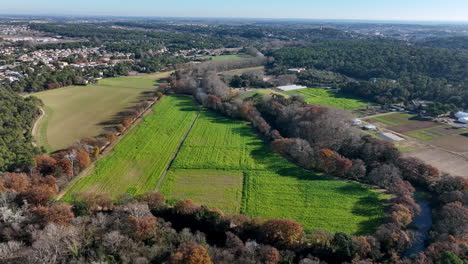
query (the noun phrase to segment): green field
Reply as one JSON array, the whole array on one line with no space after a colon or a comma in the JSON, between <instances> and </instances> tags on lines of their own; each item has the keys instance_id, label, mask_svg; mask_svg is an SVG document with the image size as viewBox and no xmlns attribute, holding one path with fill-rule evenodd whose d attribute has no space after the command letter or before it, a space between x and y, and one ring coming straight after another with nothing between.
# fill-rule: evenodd
<instances>
[{"instance_id":1,"label":"green field","mask_svg":"<svg viewBox=\"0 0 468 264\"><path fill-rule=\"evenodd\" d=\"M78 86L71 86L32 94L44 102L45 117L41 120L34 136L36 141L39 146L43 146L49 151L53 151L64 148L72 144L76 140L84 137L95 136L101 133L105 126L101 123L114 119L116 114L128 107L135 105L145 91L151 91L155 89L156 79L162 77L162 74L157 75L147 75L139 77L125 77L102 79L96 85Z\"/></svg>"},{"instance_id":2,"label":"green field","mask_svg":"<svg viewBox=\"0 0 468 264\"><path fill-rule=\"evenodd\" d=\"M370 234L378 225L383 214L382 196L359 184L349 183L317 175L309 171L302 169L287 161L271 151L263 141L257 137L252 129L246 122L230 120L208 111L202 111L177 156L166 179L163 184L161 190L169 199L184 199L189 198L206 205L219 208L228 213L242 213L256 217L279 218L291 218L301 222L306 230L323 229L330 231L341 231L356 234ZM244 176L244 186L239 185L240 171ZM243 195L240 201L238 194L242 191ZM188 180L194 175L197 180ZM225 199L220 202L220 196ZM223 179L216 179L217 175Z\"/></svg>"},{"instance_id":3,"label":"green field","mask_svg":"<svg viewBox=\"0 0 468 264\"><path fill-rule=\"evenodd\" d=\"M128 133L113 150L112 154L98 161L93 172L89 176L81 178L78 182L74 183L64 199L69 200L74 192L96 192L101 193L106 192L115 197L122 193L130 193L135 194L154 189L160 177L167 167L185 134L196 116L198 108L190 97L174 97L163 98L153 109L154 114L146 117L144 121Z\"/></svg>"},{"instance_id":4,"label":"green field","mask_svg":"<svg viewBox=\"0 0 468 264\"><path fill-rule=\"evenodd\" d=\"M304 97L307 103L310 103L320 105L336 107L341 108L347 110L354 110L364 108L368 105L368 102L362 99L347 94L326 89L314 88L307 88L303 89L283 92L286 94L291 95L297 94Z\"/></svg>"},{"instance_id":5,"label":"green field","mask_svg":"<svg viewBox=\"0 0 468 264\"><path fill-rule=\"evenodd\" d=\"M404 113L393 113L391 114L383 115L371 118L374 120L391 126L395 126L400 125L411 122L411 118L415 117L415 115Z\"/></svg>"},{"instance_id":6,"label":"green field","mask_svg":"<svg viewBox=\"0 0 468 264\"><path fill-rule=\"evenodd\" d=\"M170 96L163 99L154 109L154 113L128 134L116 147L112 155L97 162L95 171L72 186L66 197L69 200L71 193L86 191L110 192L114 197L120 193L140 193L145 190L157 189L158 183L180 142L183 143L159 189L171 201L179 199L191 199L207 206L219 208L228 213L244 213L255 217L278 218L291 218L302 223L305 230L322 229L335 232L339 231L355 234L368 234L374 231L383 215L384 200L382 196L362 185L333 179L302 169L273 153L246 122L226 118L207 110L202 110L184 141L184 135L197 113L197 108L191 98Z\"/></svg>"}]
</instances>

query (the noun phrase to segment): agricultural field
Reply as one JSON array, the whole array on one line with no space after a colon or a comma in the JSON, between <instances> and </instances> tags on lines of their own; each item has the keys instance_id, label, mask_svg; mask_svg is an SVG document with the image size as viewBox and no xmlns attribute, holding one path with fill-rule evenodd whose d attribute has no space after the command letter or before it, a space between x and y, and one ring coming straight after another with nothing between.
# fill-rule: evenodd
<instances>
[{"instance_id":1,"label":"agricultural field","mask_svg":"<svg viewBox=\"0 0 468 264\"><path fill-rule=\"evenodd\" d=\"M451 174L461 176L467 176L468 164L468 130L430 121L420 120L417 116L405 113L393 113L370 118L372 122L376 122L386 129L408 136L406 140L397 144L397 147L403 146L405 155L419 158L440 169Z\"/></svg>"},{"instance_id":2,"label":"agricultural field","mask_svg":"<svg viewBox=\"0 0 468 264\"><path fill-rule=\"evenodd\" d=\"M246 122L231 120L209 111L202 111L179 152L162 185L161 190L168 198L173 200L189 198L206 205L219 208L228 213L244 213L255 217L278 218L291 218L301 222L306 230L321 229L359 234L370 233L375 229L383 215L383 196L359 184L345 182L318 175L298 167L272 152L264 142L256 136L252 129ZM242 174L244 185L239 184ZM244 194L240 200L239 193ZM220 197L226 199L220 202ZM189 179L194 176L197 180Z\"/></svg>"},{"instance_id":3,"label":"agricultural field","mask_svg":"<svg viewBox=\"0 0 468 264\"><path fill-rule=\"evenodd\" d=\"M160 177L167 168L178 148L187 131L190 127L197 114L198 107L190 97L178 96L164 98L153 107L154 114L147 116L141 123L126 134L119 144L117 144L110 155L96 162L94 170L87 176L80 179L72 184L64 199L69 201L73 193L90 191L100 193L108 193L115 197L123 193L139 194L145 191L154 189Z\"/></svg>"},{"instance_id":4,"label":"agricultural field","mask_svg":"<svg viewBox=\"0 0 468 264\"><path fill-rule=\"evenodd\" d=\"M291 95L297 94L305 97L306 102L319 105L329 106L341 108L347 110L354 110L367 107L366 106L370 103L362 99L347 94L326 89L314 88L307 88L303 89L283 92L286 94Z\"/></svg>"},{"instance_id":5,"label":"agricultural field","mask_svg":"<svg viewBox=\"0 0 468 264\"><path fill-rule=\"evenodd\" d=\"M155 90L157 79L167 76L167 72L163 74L144 75L136 77L125 77L102 79L96 84L84 86L71 86L32 94L41 99L45 105L43 108L45 115L38 124L34 137L38 146L43 146L50 152L65 148L70 145L76 140L80 138L99 135L103 131L105 124L115 118L115 115L126 108L135 105L142 98L144 98L144 93Z\"/></svg>"},{"instance_id":6,"label":"agricultural field","mask_svg":"<svg viewBox=\"0 0 468 264\"><path fill-rule=\"evenodd\" d=\"M247 122L229 119L207 110L201 110L198 115L198 108L190 97L170 96L165 98L154 107L154 114L149 116L139 125L129 132L115 148L111 155L98 161L93 172L74 183L66 195L65 200L71 199L73 193L90 191L101 192L109 192L114 198L123 193L137 194L147 190L160 190L170 202L182 199L192 199L201 204L220 209L227 213L244 213L255 217L278 218L291 218L301 222L306 230L321 229L334 232L339 231L354 234L368 234L374 231L384 213L385 197L377 192L359 184L346 182L315 174L300 168L277 155L257 136Z\"/></svg>"}]
</instances>

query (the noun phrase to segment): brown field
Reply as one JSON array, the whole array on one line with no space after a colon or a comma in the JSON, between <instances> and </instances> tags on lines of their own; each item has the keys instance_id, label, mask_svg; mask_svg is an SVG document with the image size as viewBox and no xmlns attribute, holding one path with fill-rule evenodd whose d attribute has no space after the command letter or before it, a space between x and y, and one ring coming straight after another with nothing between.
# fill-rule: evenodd
<instances>
[{"instance_id":1,"label":"brown field","mask_svg":"<svg viewBox=\"0 0 468 264\"><path fill-rule=\"evenodd\" d=\"M407 123L389 127L391 130L401 133L403 133L415 130L424 129L434 127L439 125L438 123L429 121L423 121L411 120L411 121Z\"/></svg>"},{"instance_id":2,"label":"brown field","mask_svg":"<svg viewBox=\"0 0 468 264\"><path fill-rule=\"evenodd\" d=\"M412 153L407 153L406 156L416 157L422 160L428 164L430 164L438 168L442 171L449 173L456 176L462 176L468 178L468 157L465 157L439 149L433 148L428 148Z\"/></svg>"},{"instance_id":3,"label":"brown field","mask_svg":"<svg viewBox=\"0 0 468 264\"><path fill-rule=\"evenodd\" d=\"M433 141L431 141L431 143L442 148L452 151L460 153L468 153L468 138L463 136L457 135L453 136L447 136L439 138ZM468 170L467 173L468 175Z\"/></svg>"}]
</instances>

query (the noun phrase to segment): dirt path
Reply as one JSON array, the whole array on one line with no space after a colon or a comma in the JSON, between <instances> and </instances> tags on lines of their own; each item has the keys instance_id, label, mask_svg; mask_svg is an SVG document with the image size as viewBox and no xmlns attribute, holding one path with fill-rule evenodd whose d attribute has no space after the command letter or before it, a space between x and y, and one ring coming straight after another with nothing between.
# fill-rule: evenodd
<instances>
[{"instance_id":1,"label":"dirt path","mask_svg":"<svg viewBox=\"0 0 468 264\"><path fill-rule=\"evenodd\" d=\"M155 190L159 190L159 189L165 178L168 171L171 167L179 152L188 135L192 129L195 123L199 116L200 112L201 111L198 111L192 121L189 127L186 131L176 150L171 158L171 159L160 178L155 188Z\"/></svg>"},{"instance_id":2,"label":"dirt path","mask_svg":"<svg viewBox=\"0 0 468 264\"><path fill-rule=\"evenodd\" d=\"M31 133L33 137L37 137L36 136L38 130L39 124L45 116L45 111L41 108L39 108L41 114L36 120L32 128ZM36 146L36 144L37 143L33 142L33 145Z\"/></svg>"}]
</instances>

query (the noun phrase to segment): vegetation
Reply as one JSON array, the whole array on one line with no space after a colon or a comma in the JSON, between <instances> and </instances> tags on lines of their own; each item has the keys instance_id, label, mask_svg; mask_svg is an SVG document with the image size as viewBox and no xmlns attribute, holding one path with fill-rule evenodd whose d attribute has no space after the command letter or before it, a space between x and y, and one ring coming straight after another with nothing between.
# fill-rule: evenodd
<instances>
[{"instance_id":1,"label":"vegetation","mask_svg":"<svg viewBox=\"0 0 468 264\"><path fill-rule=\"evenodd\" d=\"M111 78L100 80L98 84L83 86L74 86L37 93L34 95L43 101L46 115L41 121L36 135L34 136L39 146L44 146L49 151L53 151L65 148L71 144L76 140L86 137L94 136L99 134L116 119L116 114L135 104L135 102L145 97L145 92L153 91L157 85L154 80L158 77L154 74L152 78L128 77Z\"/></svg>"},{"instance_id":2,"label":"vegetation","mask_svg":"<svg viewBox=\"0 0 468 264\"><path fill-rule=\"evenodd\" d=\"M140 124L135 129L131 130L113 150L112 154L98 161L90 175L77 180L71 187L64 199L70 201L74 193L85 192L108 193L115 197L123 193L139 194L147 190L154 190L159 179L169 164L181 141L196 115L197 108L192 99L188 97L167 97L162 100L153 108L154 114L150 115Z\"/></svg>"},{"instance_id":3,"label":"vegetation","mask_svg":"<svg viewBox=\"0 0 468 264\"><path fill-rule=\"evenodd\" d=\"M348 94L325 89L313 88L307 88L291 91L284 92L289 95L297 94L304 97L306 102L318 105L337 107L347 110L353 110L363 108L369 104L366 101L356 97Z\"/></svg>"},{"instance_id":4,"label":"vegetation","mask_svg":"<svg viewBox=\"0 0 468 264\"><path fill-rule=\"evenodd\" d=\"M273 52L275 62L273 70L277 72L292 67L305 67L314 69L331 71L364 81L360 83L350 82L343 87L343 91L380 103L398 103L403 102L407 103L414 99L421 99L434 101L446 104L454 104L461 108L466 107L468 100L467 78L466 65L468 61L468 54L464 51L428 48L408 46L403 44L390 42L378 42L359 40L329 40L315 43L306 47L290 48L283 48ZM375 82L366 82L372 78L382 79Z\"/></svg>"},{"instance_id":5,"label":"vegetation","mask_svg":"<svg viewBox=\"0 0 468 264\"><path fill-rule=\"evenodd\" d=\"M410 122L410 119L416 117L415 115L404 113L391 113L393 114L388 114L375 117L371 118L377 121L391 126L395 126L403 124Z\"/></svg>"},{"instance_id":6,"label":"vegetation","mask_svg":"<svg viewBox=\"0 0 468 264\"><path fill-rule=\"evenodd\" d=\"M39 116L38 108L39 102L34 98L24 98L1 86L0 87L0 172L24 168L33 165L33 157L39 153L39 149L33 146L31 132L33 122Z\"/></svg>"},{"instance_id":7,"label":"vegetation","mask_svg":"<svg viewBox=\"0 0 468 264\"><path fill-rule=\"evenodd\" d=\"M358 184L352 184L316 175L306 170L301 169L271 152L261 139L257 138L245 122L231 120L209 111L202 111L176 158L167 179L163 184L162 192L168 197L179 199L191 199L211 207L221 205L220 209L228 209L227 212L236 213L241 212L250 216L272 218L289 218L301 223L306 231L321 229L335 232L339 231L354 234L368 234L373 232L379 224L382 216L384 203L381 197L374 192ZM245 176L243 190L238 181L243 173ZM221 191L225 193L225 201L219 201ZM239 205L239 193L243 193L241 209ZM221 179L226 179L224 183L218 184ZM213 179L217 175L222 178L217 180ZM187 179L193 175L195 179ZM196 178L201 182L195 183ZM203 186L208 182L210 186Z\"/></svg>"}]
</instances>

